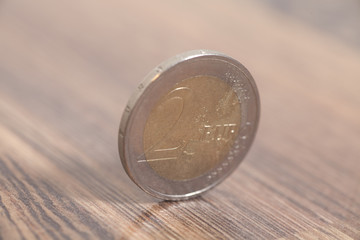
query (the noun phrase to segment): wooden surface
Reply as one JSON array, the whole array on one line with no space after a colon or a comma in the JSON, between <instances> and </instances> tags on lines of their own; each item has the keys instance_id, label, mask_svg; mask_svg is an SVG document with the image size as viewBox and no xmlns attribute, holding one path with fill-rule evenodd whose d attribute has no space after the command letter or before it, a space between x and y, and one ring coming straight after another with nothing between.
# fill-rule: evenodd
<instances>
[{"instance_id":1,"label":"wooden surface","mask_svg":"<svg viewBox=\"0 0 360 240\"><path fill-rule=\"evenodd\" d=\"M353 45L349 44L300 20L254 1L189 1L185 3L173 0L135 1L4 1L0 2L0 239L258 239L360 239L360 50ZM179 202L162 202L146 195L133 184L122 169L117 150L117 134L120 118L128 97L147 72L163 60L183 51L200 48L211 49L226 53L242 62L252 73L258 85L262 106L261 121L257 137L249 154L234 174L210 192L194 200Z\"/></svg>"}]
</instances>

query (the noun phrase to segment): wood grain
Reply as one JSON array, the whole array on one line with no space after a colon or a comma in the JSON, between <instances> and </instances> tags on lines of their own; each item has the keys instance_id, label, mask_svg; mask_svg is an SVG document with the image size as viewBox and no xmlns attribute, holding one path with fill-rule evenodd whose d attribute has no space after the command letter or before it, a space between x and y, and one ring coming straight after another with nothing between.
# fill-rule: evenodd
<instances>
[{"instance_id":1,"label":"wood grain","mask_svg":"<svg viewBox=\"0 0 360 240\"><path fill-rule=\"evenodd\" d=\"M255 2L224 1L220 2L195 0L190 2L157 0L151 1L0 1L0 239L342 239L360 239L360 50L348 45L320 30ZM117 131L122 111L131 92L152 67L167 58L184 51L197 48L211 49L226 53L242 62L252 73L258 85L262 104L262 115L257 138L248 156L232 176L210 192L196 199L182 202L162 202L146 195L131 182L123 170L117 153Z\"/></svg>"}]
</instances>

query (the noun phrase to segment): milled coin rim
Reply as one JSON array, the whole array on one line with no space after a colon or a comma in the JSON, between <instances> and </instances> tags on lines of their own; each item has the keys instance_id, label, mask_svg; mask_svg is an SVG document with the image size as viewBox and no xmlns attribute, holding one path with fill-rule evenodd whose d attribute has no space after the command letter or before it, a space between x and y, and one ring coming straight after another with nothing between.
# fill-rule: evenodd
<instances>
[{"instance_id":1,"label":"milled coin rim","mask_svg":"<svg viewBox=\"0 0 360 240\"><path fill-rule=\"evenodd\" d=\"M157 198L168 200L182 200L197 196L210 189L221 182L233 172L241 162L249 150L257 131L260 114L260 101L258 91L254 80L248 70L240 63L234 59L218 52L207 50L195 50L180 54L163 62L150 72L139 85L136 90L130 98L123 113L120 125L118 142L120 158L123 166L128 175L141 189ZM135 116L143 114L138 112L144 104L148 104L149 100L144 103L143 97L150 94L153 89L162 87L156 84L160 81L165 84L170 81L161 78L171 71L177 71L181 73L182 70L186 71L190 63L194 64L198 61L204 61L206 66L206 61L218 61L218 63L228 65L228 68L234 70L226 72L220 79L229 83L229 84L237 81L247 86L236 92L240 103L245 112L241 113L248 117L249 111L252 115L250 126L245 126L248 122L244 123L244 140L239 133L237 140L242 141L246 141L246 145L235 145L243 147L237 158L230 162L231 166L222 175L218 174L216 169L198 178L187 181L174 181L157 176L155 172L149 168L143 167L141 174L137 173L139 167L134 158L129 156L129 152L133 151L132 147L128 144L135 139L141 139L138 135L142 133L132 126L134 121L139 122L139 126L146 123L146 117L142 116ZM170 193L176 187L185 192L180 194ZM150 184L161 187L166 190L164 192L154 189ZM250 91L253 93L251 99L246 95L246 91ZM204 180L204 176L207 176L208 181L204 183L203 187L199 188ZM254 109L247 109L250 101ZM191 189L193 183L198 189ZM241 74L244 78L239 79L238 74ZM136 132L135 137L128 134ZM149 174L145 180L143 174ZM231 151L239 151L232 147ZM235 85L231 85L234 91ZM248 85L251 89L247 89ZM143 143L139 142L140 146ZM149 173L146 171L153 171ZM157 98L162 96L156 96Z\"/></svg>"}]
</instances>

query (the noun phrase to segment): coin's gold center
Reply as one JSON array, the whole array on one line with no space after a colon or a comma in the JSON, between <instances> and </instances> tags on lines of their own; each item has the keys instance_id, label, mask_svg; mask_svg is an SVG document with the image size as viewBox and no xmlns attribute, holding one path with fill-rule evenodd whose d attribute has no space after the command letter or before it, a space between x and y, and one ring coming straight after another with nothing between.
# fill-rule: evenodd
<instances>
[{"instance_id":1,"label":"coin's gold center","mask_svg":"<svg viewBox=\"0 0 360 240\"><path fill-rule=\"evenodd\" d=\"M241 117L240 106L237 96L230 86L225 82L215 77L207 76L199 76L186 79L178 83L165 95L158 101L151 111L146 123L143 137L144 151L146 160L151 167L158 175L171 180L189 180L200 176L206 173L218 165L227 155L237 136L239 129Z\"/></svg>"}]
</instances>

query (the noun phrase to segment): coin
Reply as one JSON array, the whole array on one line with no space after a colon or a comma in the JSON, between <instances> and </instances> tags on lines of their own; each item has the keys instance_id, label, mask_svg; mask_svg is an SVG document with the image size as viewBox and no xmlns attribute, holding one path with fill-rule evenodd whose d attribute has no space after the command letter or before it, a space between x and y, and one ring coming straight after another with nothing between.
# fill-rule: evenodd
<instances>
[{"instance_id":1,"label":"coin","mask_svg":"<svg viewBox=\"0 0 360 240\"><path fill-rule=\"evenodd\" d=\"M130 99L125 109L121 120L119 134L119 152L124 169L131 179L142 189L155 197L168 200L179 200L194 197L210 189L222 181L234 171L248 151L254 139L258 124L260 111L260 104L258 91L255 83L249 71L237 61L223 54L207 50L196 50L180 54L162 63L147 75Z\"/></svg>"}]
</instances>

